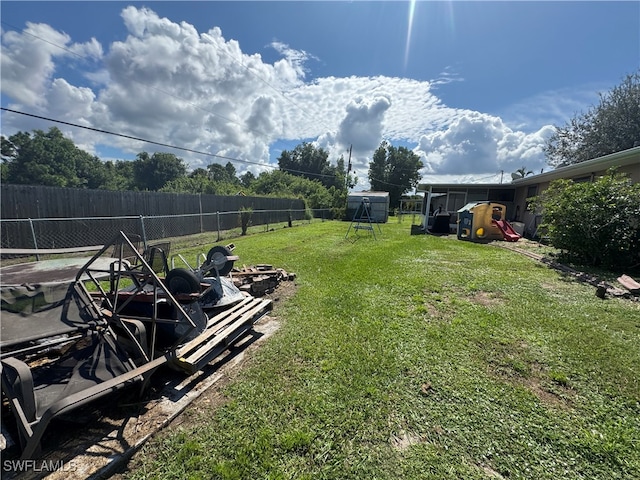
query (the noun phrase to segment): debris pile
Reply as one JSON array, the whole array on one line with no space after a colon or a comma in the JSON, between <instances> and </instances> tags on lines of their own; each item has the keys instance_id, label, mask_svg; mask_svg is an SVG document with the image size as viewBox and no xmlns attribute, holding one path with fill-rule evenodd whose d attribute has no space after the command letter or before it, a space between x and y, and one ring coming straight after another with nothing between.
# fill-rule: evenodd
<instances>
[{"instance_id":1,"label":"debris pile","mask_svg":"<svg viewBox=\"0 0 640 480\"><path fill-rule=\"evenodd\" d=\"M640 295L640 284L636 280L631 277L627 275L623 275L617 278L617 280L619 283L633 295Z\"/></svg>"},{"instance_id":2,"label":"debris pile","mask_svg":"<svg viewBox=\"0 0 640 480\"><path fill-rule=\"evenodd\" d=\"M263 296L274 291L282 281L293 281L296 277L296 273L289 273L281 268L275 268L271 265L265 264L261 264L248 267L244 265L241 269L235 268L231 271L230 275L234 283L239 289L248 293L255 297Z\"/></svg>"}]
</instances>

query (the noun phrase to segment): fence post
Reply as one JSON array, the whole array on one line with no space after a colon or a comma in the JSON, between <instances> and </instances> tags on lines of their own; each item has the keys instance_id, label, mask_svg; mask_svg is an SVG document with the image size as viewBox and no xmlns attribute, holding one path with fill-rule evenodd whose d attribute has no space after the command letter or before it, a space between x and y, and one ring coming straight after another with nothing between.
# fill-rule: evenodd
<instances>
[{"instance_id":1,"label":"fence post","mask_svg":"<svg viewBox=\"0 0 640 480\"><path fill-rule=\"evenodd\" d=\"M29 223L32 235L34 247L36 250L38 249L37 240L35 233L35 228L34 230L33 222L31 218L29 218ZM36 252L36 260L40 260L39 256Z\"/></svg>"},{"instance_id":2,"label":"fence post","mask_svg":"<svg viewBox=\"0 0 640 480\"><path fill-rule=\"evenodd\" d=\"M200 192L199 195L199 204L200 224L200 233L202 233L204 232L203 225L203 221L202 202L202 197L201 199L202 194Z\"/></svg>"},{"instance_id":3,"label":"fence post","mask_svg":"<svg viewBox=\"0 0 640 480\"><path fill-rule=\"evenodd\" d=\"M220 212L218 211L216 212L217 220L217 240L215 241L219 242L221 240L220 227Z\"/></svg>"},{"instance_id":4,"label":"fence post","mask_svg":"<svg viewBox=\"0 0 640 480\"><path fill-rule=\"evenodd\" d=\"M145 228L144 219L142 215L140 215L141 229L143 244L145 251L147 248L147 243L146 232Z\"/></svg>"}]
</instances>

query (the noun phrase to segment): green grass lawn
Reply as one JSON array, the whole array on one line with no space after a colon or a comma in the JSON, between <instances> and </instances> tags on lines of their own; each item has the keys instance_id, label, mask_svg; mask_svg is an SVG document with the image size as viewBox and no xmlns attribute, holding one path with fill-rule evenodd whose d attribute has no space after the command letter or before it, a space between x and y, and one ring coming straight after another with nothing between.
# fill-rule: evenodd
<instances>
[{"instance_id":1,"label":"green grass lawn","mask_svg":"<svg viewBox=\"0 0 640 480\"><path fill-rule=\"evenodd\" d=\"M188 421L159 433L130 464L129 478L312 479L516 479L640 479L640 303L627 300L596 298L593 287L573 281L531 259L495 246L458 241L455 237L411 236L409 223L384 224L376 242L364 231L346 241L347 222L321 222L233 239L242 264L268 263L297 274L298 294L274 310L282 323L281 329L259 349L247 368L225 389L226 402L216 410L192 413Z\"/></svg>"}]
</instances>

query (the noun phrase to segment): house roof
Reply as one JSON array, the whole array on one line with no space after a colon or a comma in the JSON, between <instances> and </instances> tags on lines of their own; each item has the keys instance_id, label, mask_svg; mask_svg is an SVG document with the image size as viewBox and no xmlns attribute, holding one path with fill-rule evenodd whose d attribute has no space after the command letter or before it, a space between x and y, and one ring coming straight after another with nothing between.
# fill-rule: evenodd
<instances>
[{"instance_id":1,"label":"house roof","mask_svg":"<svg viewBox=\"0 0 640 480\"><path fill-rule=\"evenodd\" d=\"M416 192L421 193L429 191L429 187L445 188L452 189L458 188L459 189L475 188L490 189L506 189L513 188L514 184L506 183L438 183L424 183L417 186Z\"/></svg>"},{"instance_id":2,"label":"house roof","mask_svg":"<svg viewBox=\"0 0 640 480\"><path fill-rule=\"evenodd\" d=\"M630 149L564 167L560 167L550 171L514 180L511 182L515 186L523 186L545 182L549 182L557 179L577 177L608 169L615 166L623 166L636 164L640 165L640 147L635 147Z\"/></svg>"},{"instance_id":3,"label":"house roof","mask_svg":"<svg viewBox=\"0 0 640 480\"><path fill-rule=\"evenodd\" d=\"M427 183L418 185L416 192L428 192L430 187L454 189L481 188L498 189L513 188L547 182L563 178L573 178L604 170L616 166L624 166L638 164L640 167L640 147L635 147L630 149L618 152L594 159L563 167L560 167L550 171L513 180L509 183L498 184L494 183Z\"/></svg>"}]
</instances>

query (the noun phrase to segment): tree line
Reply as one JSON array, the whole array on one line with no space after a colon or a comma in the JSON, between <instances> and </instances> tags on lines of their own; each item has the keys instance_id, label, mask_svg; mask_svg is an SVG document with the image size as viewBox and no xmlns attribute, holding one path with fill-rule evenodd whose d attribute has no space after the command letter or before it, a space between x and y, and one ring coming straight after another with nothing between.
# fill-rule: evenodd
<instances>
[{"instance_id":1,"label":"tree line","mask_svg":"<svg viewBox=\"0 0 640 480\"><path fill-rule=\"evenodd\" d=\"M332 165L327 151L310 143L303 142L292 150L284 150L278 159L278 169L255 176L251 171L239 175L231 160L225 164L213 163L189 172L183 159L172 153L162 152L140 152L134 160L103 161L98 157L80 149L55 126L46 131L19 132L7 138L1 137L2 168L1 183L111 190L149 191L227 195L239 194L303 199L309 209L331 209L338 218L344 214L349 189L355 186L357 179L351 172L351 164L342 155ZM401 195L417 185L421 163L417 155L403 147L397 148L383 141L375 154L370 166L369 177L373 189L390 192L391 205L398 204Z\"/></svg>"}]
</instances>

